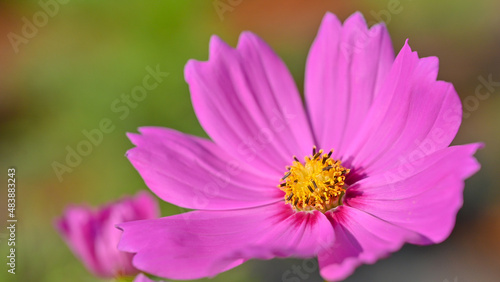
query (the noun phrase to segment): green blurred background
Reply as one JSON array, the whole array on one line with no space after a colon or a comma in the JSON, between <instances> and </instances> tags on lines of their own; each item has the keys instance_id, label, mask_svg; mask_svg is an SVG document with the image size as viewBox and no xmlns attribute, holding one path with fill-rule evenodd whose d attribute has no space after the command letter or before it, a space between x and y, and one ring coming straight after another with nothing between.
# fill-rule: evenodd
<instances>
[{"instance_id":1,"label":"green blurred background","mask_svg":"<svg viewBox=\"0 0 500 282\"><path fill-rule=\"evenodd\" d=\"M422 56L436 55L440 58L440 79L453 82L463 100L469 103L456 144L484 141L487 147L476 155L484 168L466 182L464 207L459 213L456 227L450 238L440 245L426 247L406 246L399 252L373 265L361 267L346 281L498 281L500 274L500 189L500 85L500 0L468 1L395 0L359 1L308 1L292 0L268 1L245 0L175 1L169 0L125 1L69 0L29 39L15 48L8 39L8 33L22 34L23 16L30 20L42 8L37 1L12 1L0 1L0 178L6 187L7 167L17 168L17 267L15 276L7 273L6 260L7 248L5 238L0 238L1 262L0 281L96 281L73 255L53 229L52 221L70 203L102 204L147 187L123 154L132 146L124 134L146 125L165 126L195 135L206 136L196 119L190 104L188 88L183 78L183 67L189 58L207 60L209 36L215 33L234 46L241 31L249 29L264 38L286 62L298 84L302 88L306 55L325 11L335 12L342 20L355 11L362 11L368 22L385 20L397 52L406 38L410 38L410 45ZM115 127L72 172L64 173L60 182L52 166L54 161L64 164L68 146L74 148L84 137L82 130L96 129L103 118L109 118ZM302 260L252 261L217 277L212 281L281 281L281 274ZM112 102L142 82L147 66L157 66L170 75L123 119L110 109ZM481 99L475 97L475 90L481 83L481 77L498 83L487 92L483 87ZM6 223L6 188L0 193L1 223ZM162 202L162 215L169 215L182 212L180 208ZM322 281L316 273L304 281ZM5 236L7 232L3 227L0 232Z\"/></svg>"}]
</instances>

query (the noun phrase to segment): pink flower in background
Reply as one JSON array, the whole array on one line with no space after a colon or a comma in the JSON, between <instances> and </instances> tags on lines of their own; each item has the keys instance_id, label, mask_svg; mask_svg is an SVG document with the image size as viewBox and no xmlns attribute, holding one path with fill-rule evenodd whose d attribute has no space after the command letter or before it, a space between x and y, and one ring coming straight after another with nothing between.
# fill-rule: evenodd
<instances>
[{"instance_id":1,"label":"pink flower in background","mask_svg":"<svg viewBox=\"0 0 500 282\"><path fill-rule=\"evenodd\" d=\"M129 136L136 147L128 151L128 157L151 190L163 200L195 211L158 219L129 222L118 225L124 231L118 249L135 254L132 264L140 270L171 279L194 279L214 276L251 259L269 259L275 257L318 257L320 272L326 280L341 280L350 275L360 264L371 264L397 250L405 243L425 245L443 242L452 231L457 213L462 204L464 180L480 168L473 155L482 144L473 144L449 147L461 124L461 103L451 83L437 81L438 61L435 57L419 58L406 42L395 59L387 29L381 24L368 29L361 14L355 13L342 25L334 15L327 13L307 58L305 81L305 108L292 77L284 64L264 42L252 33L243 32L235 50L214 36L210 43L210 54L208 62L190 61L185 68L185 78L189 85L196 115L212 141L184 134L170 129L146 127Z\"/></svg>"},{"instance_id":2,"label":"pink flower in background","mask_svg":"<svg viewBox=\"0 0 500 282\"><path fill-rule=\"evenodd\" d=\"M117 250L117 245L121 234L120 230L116 229L115 225L123 222L146 219L153 219L159 217L159 208L156 200L146 192L140 192L134 197L125 197L116 202L108 204L96 210L86 206L73 206L66 209L63 216L56 221L56 228L76 256L81 260L88 270L98 277L107 278L111 278L121 276L131 276L140 272L131 265L132 255Z\"/></svg>"}]
</instances>

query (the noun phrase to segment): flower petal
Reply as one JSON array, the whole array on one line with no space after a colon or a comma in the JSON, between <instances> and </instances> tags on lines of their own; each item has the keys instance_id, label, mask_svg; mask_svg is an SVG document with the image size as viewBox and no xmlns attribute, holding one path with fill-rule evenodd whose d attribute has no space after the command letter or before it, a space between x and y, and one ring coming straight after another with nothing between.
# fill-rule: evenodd
<instances>
[{"instance_id":1,"label":"flower petal","mask_svg":"<svg viewBox=\"0 0 500 282\"><path fill-rule=\"evenodd\" d=\"M327 13L323 20L317 36L311 48L307 61L305 83L305 93L308 111L318 143L325 150L335 149L334 156L339 156L338 154L356 134L365 119L374 98L388 74L394 60L394 53L389 35L386 28L383 24L375 25L369 30L361 13L354 14L346 20L343 27L334 14Z\"/></svg>"},{"instance_id":2,"label":"flower petal","mask_svg":"<svg viewBox=\"0 0 500 282\"><path fill-rule=\"evenodd\" d=\"M386 256L390 253L400 249L404 242L418 236L414 233L381 220L366 213L347 206L340 206L333 212L325 213L332 223L335 233L335 240L333 246L325 250L317 256L320 268L320 274L326 279L330 281L336 281L343 280L353 272L358 265L365 264L374 264L378 259Z\"/></svg>"},{"instance_id":3,"label":"flower petal","mask_svg":"<svg viewBox=\"0 0 500 282\"><path fill-rule=\"evenodd\" d=\"M211 138L220 146L246 162L264 171L282 174L286 165L290 163L293 155L307 155L312 148L313 140L300 96L291 75L282 61L262 40L252 33L244 32L240 37L237 49L231 48L214 35L210 43L210 58L208 62L189 61L185 69L185 77L190 87L194 109L201 124Z\"/></svg>"},{"instance_id":4,"label":"flower petal","mask_svg":"<svg viewBox=\"0 0 500 282\"><path fill-rule=\"evenodd\" d=\"M160 217L159 207L154 197L145 192L139 192L136 198L131 198L127 197L122 200L119 205L111 204L105 207L96 214L93 222L90 223L93 234L100 234L94 240L93 248L100 265L105 267L108 271L107 277L114 277L118 274L125 275L133 275L138 272L132 265L132 257L127 253L117 251L116 247L119 241L121 234L114 228L116 224L126 221L142 219L151 219Z\"/></svg>"},{"instance_id":5,"label":"flower petal","mask_svg":"<svg viewBox=\"0 0 500 282\"><path fill-rule=\"evenodd\" d=\"M147 127L139 129L142 134L128 134L129 138L137 147L128 151L127 156L144 180L147 185L157 196L166 201L179 206L187 208L213 210L219 210L252 207L263 205L283 200L283 192L276 186L280 176L276 174L274 178L255 170L222 149L211 141L188 135L169 129L163 128Z\"/></svg>"},{"instance_id":6,"label":"flower petal","mask_svg":"<svg viewBox=\"0 0 500 282\"><path fill-rule=\"evenodd\" d=\"M471 144L447 148L417 160L409 160L382 174L364 179L353 185L347 190L344 203L352 207L359 209L388 222L418 233L423 236L419 239L410 243L422 244L440 243L446 239L452 231L457 213L462 205L464 180L478 170L480 166L472 155L482 144Z\"/></svg>"},{"instance_id":7,"label":"flower petal","mask_svg":"<svg viewBox=\"0 0 500 282\"><path fill-rule=\"evenodd\" d=\"M64 216L56 220L55 225L56 228L75 255L82 261L85 266L97 276L104 277L108 275L107 271L102 265L99 259L94 252L94 239L92 225L91 223L94 217L93 213L90 207L78 207L69 207L64 211Z\"/></svg>"},{"instance_id":8,"label":"flower petal","mask_svg":"<svg viewBox=\"0 0 500 282\"><path fill-rule=\"evenodd\" d=\"M86 206L72 206L67 208L63 216L55 221L56 228L73 252L93 274L102 278L109 278L114 277L118 274L125 275L133 275L138 272L131 264L132 258L130 254L118 251L116 247L121 236L121 232L115 228L116 224L132 220L157 218L159 215L159 208L155 198L145 192L140 192L134 197L125 197L116 202L110 203L95 210Z\"/></svg>"},{"instance_id":9,"label":"flower petal","mask_svg":"<svg viewBox=\"0 0 500 282\"><path fill-rule=\"evenodd\" d=\"M155 275L172 279L195 279L205 277L210 277L236 266L251 258L266 259L291 256L302 257L310 257L315 255L321 250L322 246L329 246L333 240L333 230L330 223L323 214L317 211L309 213L295 213L290 206L281 202L274 204L257 208L229 211L196 211L154 220L149 220L124 223L119 226L124 232L118 248L123 251L136 253L132 263L141 270Z\"/></svg>"},{"instance_id":10,"label":"flower petal","mask_svg":"<svg viewBox=\"0 0 500 282\"><path fill-rule=\"evenodd\" d=\"M133 282L163 282L158 280L153 280L148 277L142 273L138 274L134 279Z\"/></svg>"},{"instance_id":11,"label":"flower petal","mask_svg":"<svg viewBox=\"0 0 500 282\"><path fill-rule=\"evenodd\" d=\"M373 175L379 172L385 171L396 164L395 160L399 158L406 158L418 151L424 156L447 147L456 135L461 122L461 104L458 96L451 84L441 81L436 81L438 66L438 60L434 57L419 59L417 53L412 51L406 42L404 46L398 55L386 80L366 117L366 122L358 129L359 133L349 144L343 153L343 158L350 161L349 167L354 168L358 175Z\"/></svg>"}]
</instances>

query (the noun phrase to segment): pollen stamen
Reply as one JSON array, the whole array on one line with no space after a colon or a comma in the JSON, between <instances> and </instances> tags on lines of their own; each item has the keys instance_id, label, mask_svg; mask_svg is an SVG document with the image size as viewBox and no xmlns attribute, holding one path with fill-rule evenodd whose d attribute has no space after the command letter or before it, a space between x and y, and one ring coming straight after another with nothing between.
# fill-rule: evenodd
<instances>
[{"instance_id":1,"label":"pollen stamen","mask_svg":"<svg viewBox=\"0 0 500 282\"><path fill-rule=\"evenodd\" d=\"M282 179L283 180L285 180L287 177L291 175L291 174L290 170L289 173L288 171Z\"/></svg>"},{"instance_id":2,"label":"pollen stamen","mask_svg":"<svg viewBox=\"0 0 500 282\"><path fill-rule=\"evenodd\" d=\"M333 150L330 150L328 154L324 154L322 149L318 150L314 145L312 155L304 157L305 162L301 162L296 156L293 156L294 161L292 166L287 167L287 171L282 179L283 182L278 187L286 193L284 198L287 203L293 206L296 211L307 211L318 210L325 212L342 204L342 197L345 192L345 179L350 170L343 167L340 161L332 159Z\"/></svg>"}]
</instances>

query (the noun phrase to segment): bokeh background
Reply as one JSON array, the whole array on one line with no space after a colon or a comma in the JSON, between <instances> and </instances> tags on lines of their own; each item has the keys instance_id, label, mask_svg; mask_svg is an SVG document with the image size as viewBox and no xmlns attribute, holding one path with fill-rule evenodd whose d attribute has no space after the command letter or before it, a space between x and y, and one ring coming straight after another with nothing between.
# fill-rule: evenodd
<instances>
[{"instance_id":1,"label":"bokeh background","mask_svg":"<svg viewBox=\"0 0 500 282\"><path fill-rule=\"evenodd\" d=\"M9 32L21 35L25 17L31 21L34 14L42 9L37 1L0 1L0 132L1 226L6 222L6 187L7 167L17 168L17 213L18 217L17 242L17 272L15 276L7 273L5 238L0 238L1 264L0 281L96 281L73 255L53 229L53 221L69 203L86 203L98 205L147 188L123 154L132 146L124 134L146 125L165 126L199 136L206 136L192 110L187 86L183 78L183 67L189 58L207 60L209 35L217 34L234 46L241 31L249 29L264 38L287 63L300 89L303 85L305 58L325 11L335 12L342 21L355 11L362 11L368 22L386 21L397 52L409 37L410 45L422 56L436 55L440 58L440 79L453 82L462 100L469 103L456 144L484 141L487 147L476 154L483 169L466 182L464 206L458 215L456 227L448 240L440 245L424 247L406 246L400 251L374 265L362 266L347 281L498 281L500 274L500 172L500 0L469 1L395 0L362 1L242 0L177 1L169 0L125 1L69 0L26 42L14 47L8 39ZM85 137L81 131L95 129L103 118L111 119L116 128L104 136L103 141L70 172L64 173L60 182L52 166L54 161L65 163L67 145L73 148ZM211 281L281 281L281 274L302 260L279 260L270 261L252 261L217 277ZM170 75L123 119L110 109L112 102L142 82L147 66L157 66ZM498 83L479 99L475 95L475 90L488 77ZM168 215L183 212L178 208L162 202L162 215ZM312 274L304 281L322 281L317 274ZM8 233L3 227L0 235Z\"/></svg>"}]
</instances>

